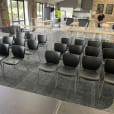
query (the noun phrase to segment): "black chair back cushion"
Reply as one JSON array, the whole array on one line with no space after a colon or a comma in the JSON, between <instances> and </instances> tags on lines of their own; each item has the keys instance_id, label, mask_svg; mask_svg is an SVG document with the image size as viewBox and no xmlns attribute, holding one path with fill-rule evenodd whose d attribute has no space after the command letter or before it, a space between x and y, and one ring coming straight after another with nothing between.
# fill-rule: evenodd
<instances>
[{"instance_id":1,"label":"black chair back cushion","mask_svg":"<svg viewBox=\"0 0 114 114\"><path fill-rule=\"evenodd\" d=\"M26 46L25 45L25 39L17 38L15 38L14 41L14 45Z\"/></svg>"},{"instance_id":2,"label":"black chair back cushion","mask_svg":"<svg viewBox=\"0 0 114 114\"><path fill-rule=\"evenodd\" d=\"M100 45L100 41L88 41L88 46L99 47Z\"/></svg>"},{"instance_id":3,"label":"black chair back cushion","mask_svg":"<svg viewBox=\"0 0 114 114\"><path fill-rule=\"evenodd\" d=\"M12 52L14 56L15 57L21 59L23 59L25 54L25 47L24 46L14 45L12 47Z\"/></svg>"},{"instance_id":4,"label":"black chair back cushion","mask_svg":"<svg viewBox=\"0 0 114 114\"><path fill-rule=\"evenodd\" d=\"M16 38L19 38L24 39L25 37L25 32L16 32Z\"/></svg>"},{"instance_id":5,"label":"black chair back cushion","mask_svg":"<svg viewBox=\"0 0 114 114\"><path fill-rule=\"evenodd\" d=\"M106 59L114 59L114 48L104 48L103 51L103 58Z\"/></svg>"},{"instance_id":6,"label":"black chair back cushion","mask_svg":"<svg viewBox=\"0 0 114 114\"><path fill-rule=\"evenodd\" d=\"M100 57L87 56L83 56L82 60L82 64L83 68L90 70L96 70L100 67L102 60Z\"/></svg>"},{"instance_id":7,"label":"black chair back cushion","mask_svg":"<svg viewBox=\"0 0 114 114\"><path fill-rule=\"evenodd\" d=\"M65 53L66 49L67 49L67 45L66 44L56 43L54 45L54 50L61 53L61 54Z\"/></svg>"},{"instance_id":8,"label":"black chair back cushion","mask_svg":"<svg viewBox=\"0 0 114 114\"><path fill-rule=\"evenodd\" d=\"M38 41L37 40L33 40L31 39L27 41L28 48L32 50L38 49Z\"/></svg>"},{"instance_id":9,"label":"black chair back cushion","mask_svg":"<svg viewBox=\"0 0 114 114\"><path fill-rule=\"evenodd\" d=\"M38 35L38 41L39 45L41 43L46 43L47 41L47 36L45 35Z\"/></svg>"},{"instance_id":10,"label":"black chair back cushion","mask_svg":"<svg viewBox=\"0 0 114 114\"><path fill-rule=\"evenodd\" d=\"M11 47L13 43L13 37L4 36L3 39L3 43L5 44L9 44Z\"/></svg>"},{"instance_id":11,"label":"black chair back cushion","mask_svg":"<svg viewBox=\"0 0 114 114\"><path fill-rule=\"evenodd\" d=\"M27 32L26 34L26 38L29 39L35 40L36 39L33 33Z\"/></svg>"},{"instance_id":12,"label":"black chair back cushion","mask_svg":"<svg viewBox=\"0 0 114 114\"><path fill-rule=\"evenodd\" d=\"M68 47L71 43L71 39L69 38L61 38L61 43L66 44Z\"/></svg>"},{"instance_id":13,"label":"black chair back cushion","mask_svg":"<svg viewBox=\"0 0 114 114\"><path fill-rule=\"evenodd\" d=\"M114 48L114 43L110 42L103 42L102 45L102 49L105 48Z\"/></svg>"},{"instance_id":14,"label":"black chair back cushion","mask_svg":"<svg viewBox=\"0 0 114 114\"><path fill-rule=\"evenodd\" d=\"M80 55L83 51L83 46L79 45L70 45L69 48L69 52L73 54L77 54Z\"/></svg>"},{"instance_id":15,"label":"black chair back cushion","mask_svg":"<svg viewBox=\"0 0 114 114\"><path fill-rule=\"evenodd\" d=\"M53 51L47 50L45 53L45 58L47 63L58 64L60 59L59 53L58 55L57 53Z\"/></svg>"},{"instance_id":16,"label":"black chair back cushion","mask_svg":"<svg viewBox=\"0 0 114 114\"><path fill-rule=\"evenodd\" d=\"M9 56L9 44L0 44L0 55L5 56Z\"/></svg>"},{"instance_id":17,"label":"black chair back cushion","mask_svg":"<svg viewBox=\"0 0 114 114\"><path fill-rule=\"evenodd\" d=\"M79 64L80 56L75 54L74 54L67 53L63 55L63 62L65 66L74 67L75 67Z\"/></svg>"},{"instance_id":18,"label":"black chair back cushion","mask_svg":"<svg viewBox=\"0 0 114 114\"><path fill-rule=\"evenodd\" d=\"M87 46L85 49L85 55L92 56L97 56L95 57L99 56L100 50L101 49L97 47Z\"/></svg>"},{"instance_id":19,"label":"black chair back cushion","mask_svg":"<svg viewBox=\"0 0 114 114\"><path fill-rule=\"evenodd\" d=\"M105 62L105 67L104 65L105 72L114 74L114 60L112 59L107 59Z\"/></svg>"},{"instance_id":20,"label":"black chair back cushion","mask_svg":"<svg viewBox=\"0 0 114 114\"><path fill-rule=\"evenodd\" d=\"M75 39L75 45L80 45L84 46L85 45L85 41L80 39Z\"/></svg>"}]
</instances>

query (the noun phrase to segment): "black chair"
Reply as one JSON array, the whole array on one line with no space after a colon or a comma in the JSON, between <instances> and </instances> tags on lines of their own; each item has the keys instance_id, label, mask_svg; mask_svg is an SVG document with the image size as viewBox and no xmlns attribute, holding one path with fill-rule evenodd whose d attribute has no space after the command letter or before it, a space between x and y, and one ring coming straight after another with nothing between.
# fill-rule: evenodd
<instances>
[{"instance_id":1,"label":"black chair","mask_svg":"<svg viewBox=\"0 0 114 114\"><path fill-rule=\"evenodd\" d=\"M3 39L2 43L3 42L5 44L9 44L9 46L12 46L13 42L13 37L4 36Z\"/></svg>"},{"instance_id":2,"label":"black chair","mask_svg":"<svg viewBox=\"0 0 114 114\"><path fill-rule=\"evenodd\" d=\"M3 75L5 75L4 68L5 65L13 65L13 66L18 64L24 59L25 53L25 47L24 46L14 45L13 44L12 49L13 57L10 57L4 60L3 61Z\"/></svg>"},{"instance_id":3,"label":"black chair","mask_svg":"<svg viewBox=\"0 0 114 114\"><path fill-rule=\"evenodd\" d=\"M114 48L103 48L103 59L114 59Z\"/></svg>"},{"instance_id":4,"label":"black chair","mask_svg":"<svg viewBox=\"0 0 114 114\"><path fill-rule=\"evenodd\" d=\"M77 89L81 78L89 81L98 81L98 87L99 87L101 79L100 75L101 77L101 70L102 66L101 68L102 62L102 58L100 57L87 56L83 56L82 59L82 65L80 69L80 71L78 75L77 82Z\"/></svg>"},{"instance_id":5,"label":"black chair","mask_svg":"<svg viewBox=\"0 0 114 114\"><path fill-rule=\"evenodd\" d=\"M85 46L85 40L77 39L75 39L75 45L80 45Z\"/></svg>"},{"instance_id":6,"label":"black chair","mask_svg":"<svg viewBox=\"0 0 114 114\"><path fill-rule=\"evenodd\" d=\"M38 46L46 46L46 50L47 48L47 36L45 35L38 35L37 39L38 37Z\"/></svg>"},{"instance_id":7,"label":"black chair","mask_svg":"<svg viewBox=\"0 0 114 114\"><path fill-rule=\"evenodd\" d=\"M81 55L83 51L83 46L79 45L70 45L69 48L69 52L73 54L76 54Z\"/></svg>"},{"instance_id":8,"label":"black chair","mask_svg":"<svg viewBox=\"0 0 114 114\"><path fill-rule=\"evenodd\" d=\"M61 43L68 45L66 46L69 47L71 43L71 39L69 38L61 38Z\"/></svg>"},{"instance_id":9,"label":"black chair","mask_svg":"<svg viewBox=\"0 0 114 114\"><path fill-rule=\"evenodd\" d=\"M25 32L16 32L16 38L18 38L25 39Z\"/></svg>"},{"instance_id":10,"label":"black chair","mask_svg":"<svg viewBox=\"0 0 114 114\"><path fill-rule=\"evenodd\" d=\"M40 71L42 71L48 73L54 73L56 70L59 63L60 57L60 55L54 51L48 50L45 52L45 55L46 63L40 65L39 67L38 78L40 75ZM38 80L39 82L39 77ZM47 75L48 75L48 74L47 73Z\"/></svg>"},{"instance_id":11,"label":"black chair","mask_svg":"<svg viewBox=\"0 0 114 114\"><path fill-rule=\"evenodd\" d=\"M100 100L101 97L104 85L104 83L108 83L109 84L114 85L114 59L107 59L105 62L103 69L102 78L103 76L103 81L100 89L99 98Z\"/></svg>"},{"instance_id":12,"label":"black chair","mask_svg":"<svg viewBox=\"0 0 114 114\"><path fill-rule=\"evenodd\" d=\"M27 42L28 48L29 49L25 51L25 54L28 55L32 55L36 53L38 54L39 60L40 58L39 53L35 50L38 50L38 41L37 40L29 39Z\"/></svg>"},{"instance_id":13,"label":"black chair","mask_svg":"<svg viewBox=\"0 0 114 114\"><path fill-rule=\"evenodd\" d=\"M0 44L0 62L9 56L9 44Z\"/></svg>"},{"instance_id":14,"label":"black chair","mask_svg":"<svg viewBox=\"0 0 114 114\"><path fill-rule=\"evenodd\" d=\"M102 49L105 48L114 48L114 43L110 42L102 42Z\"/></svg>"},{"instance_id":15,"label":"black chair","mask_svg":"<svg viewBox=\"0 0 114 114\"><path fill-rule=\"evenodd\" d=\"M26 46L25 45L25 39L17 38L15 38L14 41L14 45Z\"/></svg>"},{"instance_id":16,"label":"black chair","mask_svg":"<svg viewBox=\"0 0 114 114\"><path fill-rule=\"evenodd\" d=\"M36 40L36 38L34 34L29 32L27 32L25 36L26 36L26 39L30 40L28 39Z\"/></svg>"},{"instance_id":17,"label":"black chair","mask_svg":"<svg viewBox=\"0 0 114 114\"><path fill-rule=\"evenodd\" d=\"M85 49L85 55L89 56L93 56L97 57L100 56L100 48L98 47L87 46Z\"/></svg>"},{"instance_id":18,"label":"black chair","mask_svg":"<svg viewBox=\"0 0 114 114\"><path fill-rule=\"evenodd\" d=\"M88 46L99 47L100 47L101 44L100 41L91 41L89 40L88 42Z\"/></svg>"},{"instance_id":19,"label":"black chair","mask_svg":"<svg viewBox=\"0 0 114 114\"><path fill-rule=\"evenodd\" d=\"M57 67L59 68L57 70L58 76L56 80L56 84L55 87L57 87L58 83L58 78L61 77L73 80L75 82L74 85L74 92L76 88L75 89L76 85L76 82L78 70L79 66L78 68L79 65L80 57L81 56L74 54L67 53L63 55L63 62L64 66Z\"/></svg>"},{"instance_id":20,"label":"black chair","mask_svg":"<svg viewBox=\"0 0 114 114\"><path fill-rule=\"evenodd\" d=\"M54 50L60 53L61 56L65 53L67 49L67 45L65 44L58 43L54 43Z\"/></svg>"}]
</instances>

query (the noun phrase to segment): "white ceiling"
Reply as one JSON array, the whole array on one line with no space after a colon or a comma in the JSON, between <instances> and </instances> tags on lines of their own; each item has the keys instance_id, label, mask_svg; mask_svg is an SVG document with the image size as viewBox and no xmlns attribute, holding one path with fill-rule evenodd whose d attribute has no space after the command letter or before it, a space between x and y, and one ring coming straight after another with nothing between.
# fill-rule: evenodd
<instances>
[{"instance_id":1,"label":"white ceiling","mask_svg":"<svg viewBox=\"0 0 114 114\"><path fill-rule=\"evenodd\" d=\"M65 0L36 0L37 2L46 3L54 4Z\"/></svg>"}]
</instances>

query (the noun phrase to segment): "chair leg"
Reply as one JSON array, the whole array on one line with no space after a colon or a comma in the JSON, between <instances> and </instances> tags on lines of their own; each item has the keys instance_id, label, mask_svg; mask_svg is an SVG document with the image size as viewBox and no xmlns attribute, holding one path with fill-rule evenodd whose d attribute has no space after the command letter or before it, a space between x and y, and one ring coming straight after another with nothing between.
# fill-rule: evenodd
<instances>
[{"instance_id":1,"label":"chair leg","mask_svg":"<svg viewBox=\"0 0 114 114\"><path fill-rule=\"evenodd\" d=\"M39 86L39 82L40 74L40 70L38 70L38 75L37 82Z\"/></svg>"},{"instance_id":2,"label":"chair leg","mask_svg":"<svg viewBox=\"0 0 114 114\"><path fill-rule=\"evenodd\" d=\"M59 79L58 74L57 72L56 75L55 87L56 88L58 84L58 77Z\"/></svg>"},{"instance_id":3,"label":"chair leg","mask_svg":"<svg viewBox=\"0 0 114 114\"><path fill-rule=\"evenodd\" d=\"M40 57L39 52L37 52L40 62L41 62L41 58Z\"/></svg>"},{"instance_id":4,"label":"chair leg","mask_svg":"<svg viewBox=\"0 0 114 114\"><path fill-rule=\"evenodd\" d=\"M3 62L2 69L2 73L4 77L5 75L4 66L5 64Z\"/></svg>"},{"instance_id":5,"label":"chair leg","mask_svg":"<svg viewBox=\"0 0 114 114\"><path fill-rule=\"evenodd\" d=\"M98 97L100 101L101 97L104 85L104 80L101 85L101 87L99 87L99 92L97 93L99 93Z\"/></svg>"},{"instance_id":6,"label":"chair leg","mask_svg":"<svg viewBox=\"0 0 114 114\"><path fill-rule=\"evenodd\" d=\"M77 78L75 76L74 79L74 91L75 93L77 89L76 86Z\"/></svg>"}]
</instances>

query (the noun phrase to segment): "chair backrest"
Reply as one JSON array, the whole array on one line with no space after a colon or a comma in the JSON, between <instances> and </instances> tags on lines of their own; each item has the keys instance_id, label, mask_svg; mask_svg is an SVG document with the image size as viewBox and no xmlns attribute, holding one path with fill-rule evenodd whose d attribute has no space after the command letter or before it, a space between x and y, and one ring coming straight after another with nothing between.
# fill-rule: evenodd
<instances>
[{"instance_id":1,"label":"chair backrest","mask_svg":"<svg viewBox=\"0 0 114 114\"><path fill-rule=\"evenodd\" d=\"M37 40L29 39L27 42L28 48L34 50L38 49L38 41Z\"/></svg>"},{"instance_id":2,"label":"chair backrest","mask_svg":"<svg viewBox=\"0 0 114 114\"><path fill-rule=\"evenodd\" d=\"M69 38L61 38L61 43L66 44L68 47L71 43L71 39Z\"/></svg>"},{"instance_id":3,"label":"chair backrest","mask_svg":"<svg viewBox=\"0 0 114 114\"><path fill-rule=\"evenodd\" d=\"M25 32L16 32L16 38L19 38L24 39L25 37Z\"/></svg>"},{"instance_id":4,"label":"chair backrest","mask_svg":"<svg viewBox=\"0 0 114 114\"><path fill-rule=\"evenodd\" d=\"M85 49L85 55L92 56L97 56L95 57L99 56L100 52L100 48L98 47L87 46Z\"/></svg>"},{"instance_id":5,"label":"chair backrest","mask_svg":"<svg viewBox=\"0 0 114 114\"><path fill-rule=\"evenodd\" d=\"M36 39L34 34L29 32L26 33L26 38L29 39Z\"/></svg>"},{"instance_id":6,"label":"chair backrest","mask_svg":"<svg viewBox=\"0 0 114 114\"><path fill-rule=\"evenodd\" d=\"M38 35L38 41L39 45L41 43L46 43L47 41L47 36L45 35Z\"/></svg>"},{"instance_id":7,"label":"chair backrest","mask_svg":"<svg viewBox=\"0 0 114 114\"><path fill-rule=\"evenodd\" d=\"M23 59L25 54L25 47L23 46L17 45L13 45L12 48L12 52L14 56L15 57L21 59Z\"/></svg>"},{"instance_id":8,"label":"chair backrest","mask_svg":"<svg viewBox=\"0 0 114 114\"><path fill-rule=\"evenodd\" d=\"M5 56L9 56L9 44L0 44L0 55Z\"/></svg>"},{"instance_id":9,"label":"chair backrest","mask_svg":"<svg viewBox=\"0 0 114 114\"><path fill-rule=\"evenodd\" d=\"M54 45L54 50L61 53L61 54L65 53L66 49L67 49L67 45L66 44L56 43Z\"/></svg>"},{"instance_id":10,"label":"chair backrest","mask_svg":"<svg viewBox=\"0 0 114 114\"><path fill-rule=\"evenodd\" d=\"M114 43L110 42L103 42L102 45L102 49L105 48L114 48Z\"/></svg>"},{"instance_id":11,"label":"chair backrest","mask_svg":"<svg viewBox=\"0 0 114 114\"><path fill-rule=\"evenodd\" d=\"M80 60L80 56L75 54L73 54L67 53L63 55L63 63L65 66L74 67L74 68L78 66L76 65L78 65Z\"/></svg>"},{"instance_id":12,"label":"chair backrest","mask_svg":"<svg viewBox=\"0 0 114 114\"><path fill-rule=\"evenodd\" d=\"M77 39L75 39L75 45L80 45L85 46L85 40Z\"/></svg>"},{"instance_id":13,"label":"chair backrest","mask_svg":"<svg viewBox=\"0 0 114 114\"><path fill-rule=\"evenodd\" d=\"M89 39L88 44L88 46L99 47L100 45L100 41L90 41Z\"/></svg>"},{"instance_id":14,"label":"chair backrest","mask_svg":"<svg viewBox=\"0 0 114 114\"><path fill-rule=\"evenodd\" d=\"M5 44L9 44L11 47L13 43L13 37L4 36L3 39L3 43Z\"/></svg>"},{"instance_id":15,"label":"chair backrest","mask_svg":"<svg viewBox=\"0 0 114 114\"><path fill-rule=\"evenodd\" d=\"M104 68L105 72L114 74L114 59L108 59L105 61L105 65Z\"/></svg>"},{"instance_id":16,"label":"chair backrest","mask_svg":"<svg viewBox=\"0 0 114 114\"><path fill-rule=\"evenodd\" d=\"M106 59L114 59L114 48L103 48L103 58Z\"/></svg>"},{"instance_id":17,"label":"chair backrest","mask_svg":"<svg viewBox=\"0 0 114 114\"><path fill-rule=\"evenodd\" d=\"M83 46L79 45L70 45L69 48L69 52L73 54L77 54L80 55L83 51Z\"/></svg>"},{"instance_id":18,"label":"chair backrest","mask_svg":"<svg viewBox=\"0 0 114 114\"><path fill-rule=\"evenodd\" d=\"M90 70L97 70L100 66L102 62L102 59L99 57L87 56L83 56L82 60L82 64L83 68Z\"/></svg>"},{"instance_id":19,"label":"chair backrest","mask_svg":"<svg viewBox=\"0 0 114 114\"><path fill-rule=\"evenodd\" d=\"M53 51L49 50L48 49L45 53L45 58L47 63L58 64L60 59L60 58L59 54Z\"/></svg>"},{"instance_id":20,"label":"chair backrest","mask_svg":"<svg viewBox=\"0 0 114 114\"><path fill-rule=\"evenodd\" d=\"M25 39L17 38L15 38L14 41L14 45L18 45L23 46L25 45Z\"/></svg>"}]
</instances>

